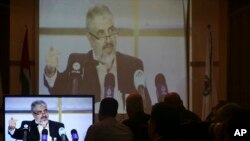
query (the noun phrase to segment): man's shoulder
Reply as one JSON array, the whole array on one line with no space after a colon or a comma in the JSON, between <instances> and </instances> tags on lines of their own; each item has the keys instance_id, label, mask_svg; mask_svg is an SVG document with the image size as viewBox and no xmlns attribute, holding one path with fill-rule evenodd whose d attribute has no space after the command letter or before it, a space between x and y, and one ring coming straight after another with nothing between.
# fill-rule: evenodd
<instances>
[{"instance_id":1,"label":"man's shoulder","mask_svg":"<svg viewBox=\"0 0 250 141\"><path fill-rule=\"evenodd\" d=\"M127 126L131 123L131 119L129 118L124 120L123 119L122 124L123 124Z\"/></svg>"},{"instance_id":2,"label":"man's shoulder","mask_svg":"<svg viewBox=\"0 0 250 141\"><path fill-rule=\"evenodd\" d=\"M110 127L116 127L113 125L123 125L123 124L119 122L114 118L105 118L107 119L103 119L103 120L96 123L91 126L94 128L100 128L105 127L103 128Z\"/></svg>"},{"instance_id":3,"label":"man's shoulder","mask_svg":"<svg viewBox=\"0 0 250 141\"><path fill-rule=\"evenodd\" d=\"M182 114L182 116L189 119L189 120L200 121L201 121L201 119L198 115L191 111L187 109L185 109Z\"/></svg>"},{"instance_id":4,"label":"man's shoulder","mask_svg":"<svg viewBox=\"0 0 250 141\"><path fill-rule=\"evenodd\" d=\"M28 124L35 123L35 120L24 120L23 119L22 124Z\"/></svg>"},{"instance_id":5,"label":"man's shoulder","mask_svg":"<svg viewBox=\"0 0 250 141\"><path fill-rule=\"evenodd\" d=\"M72 53L69 55L69 59L77 60L81 60L86 58L88 55L88 53Z\"/></svg>"},{"instance_id":6,"label":"man's shoulder","mask_svg":"<svg viewBox=\"0 0 250 141\"><path fill-rule=\"evenodd\" d=\"M21 122L24 123L32 123L34 120L31 121L25 120Z\"/></svg>"},{"instance_id":7,"label":"man's shoulder","mask_svg":"<svg viewBox=\"0 0 250 141\"><path fill-rule=\"evenodd\" d=\"M126 54L122 53L117 51L116 54L117 52L117 56L128 59L139 60L141 60L139 58Z\"/></svg>"},{"instance_id":8,"label":"man's shoulder","mask_svg":"<svg viewBox=\"0 0 250 141\"><path fill-rule=\"evenodd\" d=\"M92 58L90 54L92 53L72 53L69 55L68 62L68 69L72 69L72 67L80 67L80 68L84 66L86 62L90 61Z\"/></svg>"},{"instance_id":9,"label":"man's shoulder","mask_svg":"<svg viewBox=\"0 0 250 141\"><path fill-rule=\"evenodd\" d=\"M49 120L49 124L56 125L64 126L64 124L60 122Z\"/></svg>"},{"instance_id":10,"label":"man's shoulder","mask_svg":"<svg viewBox=\"0 0 250 141\"><path fill-rule=\"evenodd\" d=\"M117 57L119 57L119 58L131 61L131 60L136 61L142 62L139 58L126 54L119 52L117 52Z\"/></svg>"}]
</instances>

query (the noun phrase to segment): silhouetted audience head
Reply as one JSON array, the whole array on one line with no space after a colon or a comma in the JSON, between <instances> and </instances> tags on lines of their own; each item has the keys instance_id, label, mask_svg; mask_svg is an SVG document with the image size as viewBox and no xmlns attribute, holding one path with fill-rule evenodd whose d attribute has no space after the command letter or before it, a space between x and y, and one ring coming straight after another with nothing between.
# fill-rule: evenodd
<instances>
[{"instance_id":1,"label":"silhouetted audience head","mask_svg":"<svg viewBox=\"0 0 250 141\"><path fill-rule=\"evenodd\" d=\"M130 93L126 100L126 108L128 116L128 119L125 119L122 123L130 128L134 135L134 137L135 141L149 141L148 132L148 123L150 116L144 112L143 105L143 100L141 95L137 93L132 93L131 95Z\"/></svg>"},{"instance_id":2,"label":"silhouetted audience head","mask_svg":"<svg viewBox=\"0 0 250 141\"><path fill-rule=\"evenodd\" d=\"M243 138L234 137L234 134L236 130L237 129L241 130L241 129L246 127L249 126L249 121L250 117L249 115L249 111L243 108L237 104L235 103L228 103L222 106L216 111L215 118L214 122L211 124L210 128L212 127L212 130L210 129L211 130L214 135L215 138L219 139L226 138L227 141L234 140L238 140Z\"/></svg>"},{"instance_id":3,"label":"silhouetted audience head","mask_svg":"<svg viewBox=\"0 0 250 141\"><path fill-rule=\"evenodd\" d=\"M126 107L127 113L130 118L134 116L136 113L140 112L144 112L143 105L143 101L141 95L137 93L132 93L131 95L130 93L126 100Z\"/></svg>"},{"instance_id":4,"label":"silhouetted audience head","mask_svg":"<svg viewBox=\"0 0 250 141\"><path fill-rule=\"evenodd\" d=\"M241 108L238 104L234 103L228 103L219 108L216 112L215 119L217 122L221 122L225 123L229 121Z\"/></svg>"},{"instance_id":5,"label":"silhouetted audience head","mask_svg":"<svg viewBox=\"0 0 250 141\"><path fill-rule=\"evenodd\" d=\"M216 104L213 108L212 106L212 110L208 116L207 116L205 121L214 121L216 117L216 114L217 110L229 102L223 100L219 100L217 106Z\"/></svg>"},{"instance_id":6,"label":"silhouetted audience head","mask_svg":"<svg viewBox=\"0 0 250 141\"><path fill-rule=\"evenodd\" d=\"M174 92L169 92L164 98L164 102L165 102L176 107L183 106L183 102L178 93Z\"/></svg>"},{"instance_id":7,"label":"silhouetted audience head","mask_svg":"<svg viewBox=\"0 0 250 141\"><path fill-rule=\"evenodd\" d=\"M112 98L105 98L101 101L99 111L99 121L101 121L94 124L93 124L88 128L84 141L132 141L135 139L134 138L133 134L129 128L121 123L115 119L115 117L117 113L118 107L118 101Z\"/></svg>"},{"instance_id":8,"label":"silhouetted audience head","mask_svg":"<svg viewBox=\"0 0 250 141\"><path fill-rule=\"evenodd\" d=\"M112 98L105 98L101 101L100 105L99 114L99 120L101 121L103 118L108 117L116 117L118 108L118 103L116 99Z\"/></svg>"},{"instance_id":9,"label":"silhouetted audience head","mask_svg":"<svg viewBox=\"0 0 250 141\"><path fill-rule=\"evenodd\" d=\"M201 120L201 118L193 112L189 110L184 107L183 102L179 94L175 92L169 92L164 98L164 102L175 107L178 111L180 115L180 122L181 124L185 124L191 122L200 122Z\"/></svg>"},{"instance_id":10,"label":"silhouetted audience head","mask_svg":"<svg viewBox=\"0 0 250 141\"><path fill-rule=\"evenodd\" d=\"M250 141L250 133L249 135L250 127L250 110L245 108L241 108L236 110L235 111L233 115L232 115L226 124L225 138L228 140L226 141ZM243 131L244 130L246 131ZM243 133L244 132L246 133Z\"/></svg>"},{"instance_id":11,"label":"silhouetted audience head","mask_svg":"<svg viewBox=\"0 0 250 141\"><path fill-rule=\"evenodd\" d=\"M152 108L151 116L149 125L149 129L148 131L150 139L153 140L157 138L172 139L176 139L177 137L177 133L179 128L180 122L179 118L179 114L175 107L173 107L173 106L163 102L159 102L161 103L156 103Z\"/></svg>"}]
</instances>

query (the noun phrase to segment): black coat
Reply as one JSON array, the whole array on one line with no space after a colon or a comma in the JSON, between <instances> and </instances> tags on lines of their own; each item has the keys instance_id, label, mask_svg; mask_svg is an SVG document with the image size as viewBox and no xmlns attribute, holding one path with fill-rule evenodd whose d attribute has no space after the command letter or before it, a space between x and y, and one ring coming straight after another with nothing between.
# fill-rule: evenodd
<instances>
[{"instance_id":1,"label":"black coat","mask_svg":"<svg viewBox=\"0 0 250 141\"><path fill-rule=\"evenodd\" d=\"M129 127L134 135L134 137L135 141L149 141L148 130L148 122L150 118L150 115L147 114L143 112L138 112L138 114L137 112L133 118L131 118L127 119L122 122L125 125Z\"/></svg>"},{"instance_id":2,"label":"black coat","mask_svg":"<svg viewBox=\"0 0 250 141\"><path fill-rule=\"evenodd\" d=\"M66 69L65 71L61 73L59 71L55 82L54 87L50 88L45 78L44 79L44 84L48 89L50 93L54 95L59 94L65 94L88 95L95 95L95 102L100 101L100 85L97 71L96 67L99 63L93 59L93 52L89 51L88 53L72 53L69 57ZM116 53L117 69L118 89L122 94L126 94L134 92L138 92L137 91L134 85L134 74L136 70L143 70L143 63L140 59L118 52ZM77 92L72 91L73 87L72 85L73 81L73 78L76 78L78 82L78 87ZM147 89L146 91L146 101L147 105L151 105L151 101ZM76 71L73 67L76 63L80 65L80 68Z\"/></svg>"}]
</instances>

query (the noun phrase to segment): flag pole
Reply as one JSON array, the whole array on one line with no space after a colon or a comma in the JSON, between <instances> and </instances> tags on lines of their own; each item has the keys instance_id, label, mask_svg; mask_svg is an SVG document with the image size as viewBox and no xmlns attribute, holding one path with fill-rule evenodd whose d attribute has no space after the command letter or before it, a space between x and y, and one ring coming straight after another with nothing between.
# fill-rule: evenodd
<instances>
[{"instance_id":1,"label":"flag pole","mask_svg":"<svg viewBox=\"0 0 250 141\"><path fill-rule=\"evenodd\" d=\"M211 75L212 71L212 64L213 60L212 55L212 40L211 27L209 24L207 27L208 32L207 37L206 55L205 64L205 70L204 87L202 107L202 119L205 120L211 110L211 103L212 85L212 79Z\"/></svg>"},{"instance_id":2,"label":"flag pole","mask_svg":"<svg viewBox=\"0 0 250 141\"><path fill-rule=\"evenodd\" d=\"M186 64L187 82L186 80L187 84L187 106L189 110L192 106L190 103L193 103L189 100L191 99L190 97L190 93L189 84L190 84L189 80L190 78L189 73L190 73L189 69L190 55L189 57L190 51L189 52L190 48L190 40L189 36L190 32L190 0L187 0L187 8L185 11L185 4L184 0L182 1L183 9L183 13L184 29L185 44L186 60Z\"/></svg>"}]
</instances>

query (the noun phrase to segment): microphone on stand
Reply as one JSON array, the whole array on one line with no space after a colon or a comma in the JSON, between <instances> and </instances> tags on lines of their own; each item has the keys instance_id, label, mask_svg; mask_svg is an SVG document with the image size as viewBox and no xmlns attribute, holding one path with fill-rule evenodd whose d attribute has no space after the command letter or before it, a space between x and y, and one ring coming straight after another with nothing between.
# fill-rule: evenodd
<instances>
[{"instance_id":1,"label":"microphone on stand","mask_svg":"<svg viewBox=\"0 0 250 141\"><path fill-rule=\"evenodd\" d=\"M78 62L74 62L72 65L72 69L70 73L70 77L72 82L71 85L72 89L71 90L71 94L78 94L79 83L79 79L81 78L82 71L81 67L82 68L80 63Z\"/></svg>"},{"instance_id":2,"label":"microphone on stand","mask_svg":"<svg viewBox=\"0 0 250 141\"><path fill-rule=\"evenodd\" d=\"M23 134L24 132L23 137L23 141L27 141L28 131L29 126L26 124L25 123L23 130Z\"/></svg>"},{"instance_id":3,"label":"microphone on stand","mask_svg":"<svg viewBox=\"0 0 250 141\"><path fill-rule=\"evenodd\" d=\"M60 131L58 131L62 141L66 141L66 131L64 127L60 127L59 130Z\"/></svg>"},{"instance_id":4,"label":"microphone on stand","mask_svg":"<svg viewBox=\"0 0 250 141\"><path fill-rule=\"evenodd\" d=\"M114 92L115 82L115 78L113 74L111 73L107 73L105 77L104 84L104 97L107 98L105 97L109 97L113 98L114 96Z\"/></svg>"},{"instance_id":5,"label":"microphone on stand","mask_svg":"<svg viewBox=\"0 0 250 141\"><path fill-rule=\"evenodd\" d=\"M76 129L72 129L71 131L72 141L78 141L79 137L77 132Z\"/></svg>"},{"instance_id":6,"label":"microphone on stand","mask_svg":"<svg viewBox=\"0 0 250 141\"><path fill-rule=\"evenodd\" d=\"M42 132L42 141L47 141L48 134L48 130L47 129L43 129Z\"/></svg>"},{"instance_id":7,"label":"microphone on stand","mask_svg":"<svg viewBox=\"0 0 250 141\"><path fill-rule=\"evenodd\" d=\"M146 94L145 81L144 72L141 70L136 70L134 74L134 84L137 91L142 97L142 98L144 102L143 101L144 105L144 109L146 106Z\"/></svg>"},{"instance_id":8,"label":"microphone on stand","mask_svg":"<svg viewBox=\"0 0 250 141\"><path fill-rule=\"evenodd\" d=\"M158 102L162 102L164 100L164 96L168 94L168 89L165 77L164 76L162 73L158 73L155 78L156 94L157 94Z\"/></svg>"}]
</instances>

